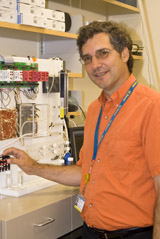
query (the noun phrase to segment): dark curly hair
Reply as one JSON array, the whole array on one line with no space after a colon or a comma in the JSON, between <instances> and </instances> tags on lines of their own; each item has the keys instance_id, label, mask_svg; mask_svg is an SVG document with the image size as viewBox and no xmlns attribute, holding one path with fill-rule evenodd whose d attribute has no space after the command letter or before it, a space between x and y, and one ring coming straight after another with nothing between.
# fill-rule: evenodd
<instances>
[{"instance_id":1,"label":"dark curly hair","mask_svg":"<svg viewBox=\"0 0 160 239\"><path fill-rule=\"evenodd\" d=\"M82 48L86 41L91 38L96 34L101 33L103 32L108 34L109 36L110 42L115 50L121 54L121 53L125 47L127 47L129 51L129 58L127 63L129 72L132 73L133 64L132 47L132 40L130 36L125 27L124 28L121 24L111 21L94 21L89 24L81 27L79 30L78 35L77 44L79 51L80 56L82 56Z\"/></svg>"}]
</instances>

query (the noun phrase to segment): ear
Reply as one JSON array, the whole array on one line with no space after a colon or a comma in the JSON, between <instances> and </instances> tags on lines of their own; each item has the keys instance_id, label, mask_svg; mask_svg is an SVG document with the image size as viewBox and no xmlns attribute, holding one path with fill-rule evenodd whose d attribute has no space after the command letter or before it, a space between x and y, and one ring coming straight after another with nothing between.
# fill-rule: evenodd
<instances>
[{"instance_id":1,"label":"ear","mask_svg":"<svg viewBox=\"0 0 160 239\"><path fill-rule=\"evenodd\" d=\"M122 52L121 55L123 62L127 62L129 58L129 51L127 47L125 47Z\"/></svg>"}]
</instances>

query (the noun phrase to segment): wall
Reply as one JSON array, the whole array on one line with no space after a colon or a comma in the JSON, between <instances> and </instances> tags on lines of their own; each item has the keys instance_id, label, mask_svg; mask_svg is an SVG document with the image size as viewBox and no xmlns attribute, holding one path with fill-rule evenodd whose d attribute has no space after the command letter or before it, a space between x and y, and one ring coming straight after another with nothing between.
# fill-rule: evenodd
<instances>
[{"instance_id":1,"label":"wall","mask_svg":"<svg viewBox=\"0 0 160 239\"><path fill-rule=\"evenodd\" d=\"M142 2L144 9L144 16L148 32L148 35L150 46L152 53L153 61L155 69L158 85L160 85L160 28L158 24L159 24L160 14L159 16L160 2L159 0L150 1L148 0L142 0Z\"/></svg>"},{"instance_id":2,"label":"wall","mask_svg":"<svg viewBox=\"0 0 160 239\"><path fill-rule=\"evenodd\" d=\"M37 43L40 39L38 34L31 33L27 32L21 32L9 29L1 28L0 29L0 40L1 44L0 55L5 56L10 56L8 55L17 56L22 56L26 57L29 56L33 57L32 56L38 57L39 55L39 44Z\"/></svg>"}]
</instances>

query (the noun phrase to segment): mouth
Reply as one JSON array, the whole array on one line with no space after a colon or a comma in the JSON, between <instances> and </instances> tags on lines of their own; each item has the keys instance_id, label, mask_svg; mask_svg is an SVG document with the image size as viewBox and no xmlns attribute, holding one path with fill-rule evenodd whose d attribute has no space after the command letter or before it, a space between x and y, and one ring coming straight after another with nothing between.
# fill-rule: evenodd
<instances>
[{"instance_id":1,"label":"mouth","mask_svg":"<svg viewBox=\"0 0 160 239\"><path fill-rule=\"evenodd\" d=\"M102 77L109 72L109 70L106 71L94 73L94 75L97 79L98 78Z\"/></svg>"}]
</instances>

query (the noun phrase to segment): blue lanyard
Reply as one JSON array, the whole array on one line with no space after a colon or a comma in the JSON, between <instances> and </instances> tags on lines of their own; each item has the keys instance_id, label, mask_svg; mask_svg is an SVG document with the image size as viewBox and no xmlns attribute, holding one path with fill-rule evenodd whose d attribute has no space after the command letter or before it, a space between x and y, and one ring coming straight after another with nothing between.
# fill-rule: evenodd
<instances>
[{"instance_id":1,"label":"blue lanyard","mask_svg":"<svg viewBox=\"0 0 160 239\"><path fill-rule=\"evenodd\" d=\"M135 81L130 88L126 94L123 98L120 104L112 116L112 117L106 127L100 139L99 144L98 141L98 134L100 123L103 108L101 106L100 112L99 114L97 123L95 131L94 142L94 149L93 153L92 160L95 160L96 158L97 153L98 149L98 147L99 147L101 143L104 138L104 137L108 131L115 118L120 111L121 109L128 99L137 85L138 83L139 82Z\"/></svg>"}]
</instances>

